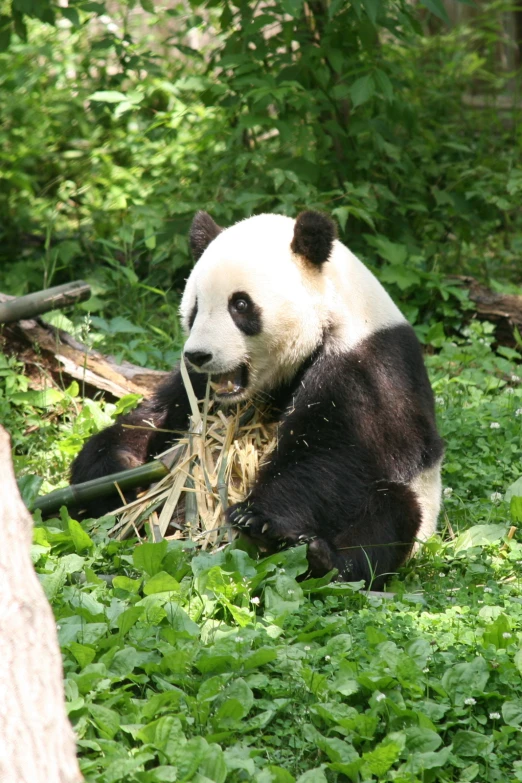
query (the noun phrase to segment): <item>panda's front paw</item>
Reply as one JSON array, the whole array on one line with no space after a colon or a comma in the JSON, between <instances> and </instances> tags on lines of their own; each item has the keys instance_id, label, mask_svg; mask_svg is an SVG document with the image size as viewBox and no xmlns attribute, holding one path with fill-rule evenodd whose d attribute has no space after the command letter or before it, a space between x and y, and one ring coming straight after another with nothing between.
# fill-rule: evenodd
<instances>
[{"instance_id":1,"label":"panda's front paw","mask_svg":"<svg viewBox=\"0 0 522 783\"><path fill-rule=\"evenodd\" d=\"M287 545L282 538L275 526L271 520L257 511L253 503L247 500L236 504L228 509L227 514L227 519L233 527L249 537L264 549L268 546L272 550L280 548Z\"/></svg>"},{"instance_id":2,"label":"panda's front paw","mask_svg":"<svg viewBox=\"0 0 522 783\"><path fill-rule=\"evenodd\" d=\"M228 509L226 514L228 522L235 528L243 532L253 532L249 530L256 520L257 519L257 515L252 504L246 501L235 504Z\"/></svg>"}]
</instances>

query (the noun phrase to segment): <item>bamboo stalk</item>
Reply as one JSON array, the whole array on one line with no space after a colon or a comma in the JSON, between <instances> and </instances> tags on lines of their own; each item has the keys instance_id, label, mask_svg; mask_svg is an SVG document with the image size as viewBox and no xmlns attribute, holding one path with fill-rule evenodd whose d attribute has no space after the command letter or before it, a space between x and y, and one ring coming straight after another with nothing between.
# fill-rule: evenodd
<instances>
[{"instance_id":1,"label":"bamboo stalk","mask_svg":"<svg viewBox=\"0 0 522 783\"><path fill-rule=\"evenodd\" d=\"M32 505L31 512L39 509L46 515L58 511L61 506L73 505L78 506L89 501L117 493L117 485L123 491L150 484L165 476L169 471L159 459L141 466L102 477L54 491L46 495L38 497Z\"/></svg>"},{"instance_id":2,"label":"bamboo stalk","mask_svg":"<svg viewBox=\"0 0 522 783\"><path fill-rule=\"evenodd\" d=\"M88 299L91 294L91 287L81 279L73 282L47 289L0 303L0 323L8 323L31 318L51 310L64 308L69 305Z\"/></svg>"}]
</instances>

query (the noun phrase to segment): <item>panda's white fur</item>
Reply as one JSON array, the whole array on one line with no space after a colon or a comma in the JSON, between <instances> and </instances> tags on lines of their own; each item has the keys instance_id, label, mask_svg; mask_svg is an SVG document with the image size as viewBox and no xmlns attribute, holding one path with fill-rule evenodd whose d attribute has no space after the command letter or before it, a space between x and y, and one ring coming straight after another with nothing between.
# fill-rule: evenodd
<instances>
[{"instance_id":1,"label":"panda's white fur","mask_svg":"<svg viewBox=\"0 0 522 783\"><path fill-rule=\"evenodd\" d=\"M278 426L278 446L261 470L248 498L227 511L228 520L267 552L307 541L310 570L318 575L336 567L342 577L383 583L387 573L396 569L416 546L435 531L441 496L440 469L443 448L435 426L433 397L417 339L398 308L374 276L343 244L336 240L332 221L316 212L303 212L296 220L278 215L258 215L222 231L205 212L196 214L189 239L197 262L187 281L181 305L182 324L188 335L184 350L196 393L203 396L208 374L213 376L217 401L228 405L248 398L270 400ZM88 442L72 467L74 483L122 470L131 455L137 464L162 451L169 441L168 433L186 429L191 408L177 368L151 399ZM93 513L104 513L112 506L104 501L89 509Z\"/></svg>"},{"instance_id":2,"label":"panda's white fur","mask_svg":"<svg viewBox=\"0 0 522 783\"><path fill-rule=\"evenodd\" d=\"M199 259L187 281L180 309L183 325L189 335L184 350L211 352L214 358L205 365L205 371L214 374L228 373L247 358L251 370L251 384L246 392L233 398L234 402L259 392L273 390L279 383L290 380L302 363L322 343L326 329L328 351L341 352L349 350L377 329L404 322L404 317L375 277L343 244L335 240L329 260L323 269L312 266L290 249L296 220L281 215L263 214L242 221L223 231L214 239ZM234 291L247 291L255 302L263 303L263 336L247 337L239 331L228 311L228 302ZM197 314L190 330L188 322L197 300Z\"/></svg>"}]
</instances>

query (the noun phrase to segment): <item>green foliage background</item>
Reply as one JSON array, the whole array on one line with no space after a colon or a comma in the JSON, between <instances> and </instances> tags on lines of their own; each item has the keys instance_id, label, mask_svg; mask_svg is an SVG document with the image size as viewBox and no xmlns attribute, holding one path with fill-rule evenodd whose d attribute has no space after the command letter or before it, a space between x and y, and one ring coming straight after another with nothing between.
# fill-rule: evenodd
<instances>
[{"instance_id":1,"label":"green foliage background","mask_svg":"<svg viewBox=\"0 0 522 783\"><path fill-rule=\"evenodd\" d=\"M510 348L496 344L493 326L476 321L464 291L448 274L474 274L498 290L516 291L522 280L522 168L517 76L499 68L499 55L508 3L482 3L469 24L449 27L442 0L425 0L418 6L404 0L274 0L270 3L203 2L0 0L0 290L17 295L79 277L90 281L96 295L73 313L48 316L85 341L136 363L166 368L177 360L181 344L176 305L190 262L186 234L195 210L206 209L223 225L263 210L294 214L311 206L334 214L343 240L368 263L402 307L424 344L446 451L442 531L390 583L394 601L327 580L296 581L306 570L304 547L262 560L236 546L212 556L175 542L140 546L108 540L109 519L80 525L63 510L59 519L37 523L32 556L56 615L65 663L67 708L79 739L82 768L88 781L146 783L167 781L285 783L396 781L403 783L521 781L522 671L522 543L506 531L522 522L522 375L519 334ZM0 420L10 429L24 499L66 483L68 465L85 440L126 407L82 398L79 385L33 391L21 363L0 353ZM512 111L495 111L495 100L514 96ZM469 95L480 95L484 108L469 108Z\"/></svg>"}]
</instances>

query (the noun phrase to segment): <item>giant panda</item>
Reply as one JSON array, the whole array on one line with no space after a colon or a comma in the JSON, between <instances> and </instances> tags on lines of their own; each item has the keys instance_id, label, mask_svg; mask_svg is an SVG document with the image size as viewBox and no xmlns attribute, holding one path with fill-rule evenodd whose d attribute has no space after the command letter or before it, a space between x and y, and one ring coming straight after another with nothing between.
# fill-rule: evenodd
<instances>
[{"instance_id":1,"label":"giant panda","mask_svg":"<svg viewBox=\"0 0 522 783\"><path fill-rule=\"evenodd\" d=\"M190 232L190 244L196 263L186 283L180 310L187 339L183 351L197 395L202 396L210 373L216 401L224 407L246 400L268 400L278 423L277 446L261 469L247 498L226 511L229 522L267 553L306 542L311 573L318 576L336 568L341 579L379 585L408 558L417 543L434 534L440 504L443 445L436 428L433 396L418 341L413 330L372 272L336 238L335 226L327 216L314 211L304 211L295 220L278 214L260 214L222 230L205 211L196 214ZM72 466L72 482L77 483L141 464L166 448L172 432L186 431L190 409L178 367L149 400L88 441ZM111 507L103 500L87 509L93 514L105 513Z\"/></svg>"}]
</instances>

